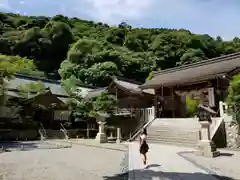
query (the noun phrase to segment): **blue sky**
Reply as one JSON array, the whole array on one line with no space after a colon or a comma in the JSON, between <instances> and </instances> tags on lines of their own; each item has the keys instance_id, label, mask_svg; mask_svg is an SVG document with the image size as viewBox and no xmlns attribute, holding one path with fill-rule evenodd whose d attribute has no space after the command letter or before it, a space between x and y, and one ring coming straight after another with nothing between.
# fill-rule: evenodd
<instances>
[{"instance_id":1,"label":"blue sky","mask_svg":"<svg viewBox=\"0 0 240 180\"><path fill-rule=\"evenodd\" d=\"M195 33L208 34L215 37L219 35L223 37L224 39L229 40L236 36L240 36L240 24L239 20L240 16L240 0L0 0L0 11L13 12L28 15L41 15L52 16L58 14L63 14L67 16L75 17L108 23L108 24L113 25L119 24L121 21L125 21L134 27L145 27L152 28L150 27L178 28L176 29L182 28L190 30Z\"/></svg>"}]
</instances>

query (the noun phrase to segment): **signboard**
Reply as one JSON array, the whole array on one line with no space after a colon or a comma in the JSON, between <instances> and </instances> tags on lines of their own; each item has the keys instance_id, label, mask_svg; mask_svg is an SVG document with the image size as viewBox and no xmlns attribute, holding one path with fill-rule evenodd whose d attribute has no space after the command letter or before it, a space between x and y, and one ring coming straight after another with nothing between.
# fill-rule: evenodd
<instances>
[{"instance_id":1,"label":"signboard","mask_svg":"<svg viewBox=\"0 0 240 180\"><path fill-rule=\"evenodd\" d=\"M210 88L208 88L208 97L209 107L215 107L215 101L214 92L214 88L212 87Z\"/></svg>"}]
</instances>

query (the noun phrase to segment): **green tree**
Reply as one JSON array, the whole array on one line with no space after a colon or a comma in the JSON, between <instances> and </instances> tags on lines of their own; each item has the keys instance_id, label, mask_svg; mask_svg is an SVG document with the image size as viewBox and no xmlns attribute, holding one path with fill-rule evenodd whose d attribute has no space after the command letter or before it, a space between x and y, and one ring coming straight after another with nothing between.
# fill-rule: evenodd
<instances>
[{"instance_id":1,"label":"green tree","mask_svg":"<svg viewBox=\"0 0 240 180\"><path fill-rule=\"evenodd\" d=\"M24 58L22 58L18 56L12 56L0 55L0 88L1 104L4 104L6 99L5 98L5 90L7 81L5 80L9 80L13 78L14 78L15 73L21 73L25 74L34 75L43 76L44 74L36 69L36 67L33 62L34 61Z\"/></svg>"},{"instance_id":2,"label":"green tree","mask_svg":"<svg viewBox=\"0 0 240 180\"><path fill-rule=\"evenodd\" d=\"M240 41L238 37L232 40L226 41L220 37L214 38L208 35L204 35L194 34L189 31L184 29L150 28L134 28L123 22L114 28L104 23L84 20L77 18L70 18L60 14L53 17L33 16L22 16L18 14L10 13L0 13L0 53L7 55L17 55L32 59L38 70L45 72L48 78L59 79L58 69L63 61L69 61L75 68L70 70L73 76L83 83L105 86L108 81L96 82L97 78L91 78L88 73L96 66L102 66L98 63L110 62L115 63L118 69L117 74L122 76L140 81L144 81L150 72L159 69L171 68L183 64L189 64L206 59L215 57L240 51Z\"/></svg>"},{"instance_id":3,"label":"green tree","mask_svg":"<svg viewBox=\"0 0 240 180\"><path fill-rule=\"evenodd\" d=\"M179 65L191 64L197 62L201 61L206 59L206 57L204 53L201 49L188 49L182 56L180 59Z\"/></svg>"},{"instance_id":4,"label":"green tree","mask_svg":"<svg viewBox=\"0 0 240 180\"><path fill-rule=\"evenodd\" d=\"M109 94L106 90L99 95L94 97L88 98L79 98L79 97L72 100L71 104L71 108L73 112L73 115L77 118L83 118L87 119L93 117L93 118L99 116L100 113L107 113L110 115L113 113L116 108L117 102L115 96Z\"/></svg>"},{"instance_id":5,"label":"green tree","mask_svg":"<svg viewBox=\"0 0 240 180\"><path fill-rule=\"evenodd\" d=\"M234 76L230 83L228 91L227 103L229 106L230 114L232 114L234 118L235 122L237 122L240 126L240 72L239 74Z\"/></svg>"},{"instance_id":6,"label":"green tree","mask_svg":"<svg viewBox=\"0 0 240 180\"><path fill-rule=\"evenodd\" d=\"M198 99L192 99L192 98L188 96L186 99L187 113L188 116L192 116L196 115L197 111L197 107L200 103L200 100Z\"/></svg>"}]
</instances>

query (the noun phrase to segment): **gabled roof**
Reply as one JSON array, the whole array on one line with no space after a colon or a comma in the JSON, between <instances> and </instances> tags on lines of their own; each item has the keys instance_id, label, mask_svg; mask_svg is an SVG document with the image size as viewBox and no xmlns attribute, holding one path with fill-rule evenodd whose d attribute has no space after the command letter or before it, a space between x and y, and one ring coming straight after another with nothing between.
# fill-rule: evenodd
<instances>
[{"instance_id":1,"label":"gabled roof","mask_svg":"<svg viewBox=\"0 0 240 180\"><path fill-rule=\"evenodd\" d=\"M132 80L129 80L125 78L119 77L113 77L113 81L112 83L116 84L116 86L120 89L124 90L125 91L129 91L130 93L142 95L145 94L151 95L155 93L154 92L148 89L146 90L142 90L140 87L140 86L142 83Z\"/></svg>"},{"instance_id":2,"label":"gabled roof","mask_svg":"<svg viewBox=\"0 0 240 180\"><path fill-rule=\"evenodd\" d=\"M112 80L111 84L107 87L95 89L88 92L88 94L84 97L86 98L90 98L95 97L99 95L105 91L108 87L114 84L115 85L120 89L124 91L127 91L133 94L143 95L144 94L153 94L153 93L149 91L142 90L138 87L143 83L132 80L131 80L121 77L113 77Z\"/></svg>"},{"instance_id":3,"label":"gabled roof","mask_svg":"<svg viewBox=\"0 0 240 180\"><path fill-rule=\"evenodd\" d=\"M118 88L123 90L126 91L130 91L132 93L138 93L138 94L140 93L141 95L142 91L139 87L141 83L130 81L132 80L127 80L123 78L119 77L113 77L113 79L112 83L114 83Z\"/></svg>"},{"instance_id":4,"label":"gabled roof","mask_svg":"<svg viewBox=\"0 0 240 180\"><path fill-rule=\"evenodd\" d=\"M18 73L16 75L15 73L15 78L9 81L8 85L7 83L7 88L10 89L15 89L20 85L27 84L27 83L40 81L43 82L46 87L50 89L52 93L58 96L65 96L67 97L68 95L62 87L60 81L56 80L45 79L40 77L30 76ZM81 89L84 94L85 92L90 90L98 88L93 86L83 84L79 84L79 89Z\"/></svg>"},{"instance_id":5,"label":"gabled roof","mask_svg":"<svg viewBox=\"0 0 240 180\"><path fill-rule=\"evenodd\" d=\"M89 91L85 97L83 98L92 98L100 95L107 89L105 88L99 88L97 89L96 89Z\"/></svg>"},{"instance_id":6,"label":"gabled roof","mask_svg":"<svg viewBox=\"0 0 240 180\"><path fill-rule=\"evenodd\" d=\"M154 71L152 80L147 81L146 83L140 86L141 89L145 89L164 86L172 86L179 85L201 81L203 81L218 77L223 76L229 72L232 71L237 68L240 67L240 53L235 53L233 54L227 55L216 58L211 59L192 64L164 70L159 72L155 72Z\"/></svg>"},{"instance_id":7,"label":"gabled roof","mask_svg":"<svg viewBox=\"0 0 240 180\"><path fill-rule=\"evenodd\" d=\"M65 104L65 102L64 102L57 97L56 95L52 94L53 93L49 90L44 92L36 94L35 95L30 97L30 98L24 100L23 103L26 104L30 103L36 100L37 99L47 96L52 97L50 98L54 98L54 103L57 103L61 105L62 106L66 105Z\"/></svg>"}]
</instances>

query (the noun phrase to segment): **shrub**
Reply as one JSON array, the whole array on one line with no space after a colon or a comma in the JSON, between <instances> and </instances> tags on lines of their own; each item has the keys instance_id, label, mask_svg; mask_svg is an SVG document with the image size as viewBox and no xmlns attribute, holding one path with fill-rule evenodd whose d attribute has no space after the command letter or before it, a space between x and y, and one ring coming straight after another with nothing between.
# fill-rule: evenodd
<instances>
[{"instance_id":1,"label":"shrub","mask_svg":"<svg viewBox=\"0 0 240 180\"><path fill-rule=\"evenodd\" d=\"M192 98L188 96L186 99L187 113L188 116L192 116L196 115L197 111L197 106L199 105L200 101L199 99L192 99Z\"/></svg>"}]
</instances>

